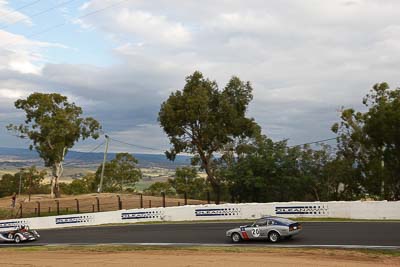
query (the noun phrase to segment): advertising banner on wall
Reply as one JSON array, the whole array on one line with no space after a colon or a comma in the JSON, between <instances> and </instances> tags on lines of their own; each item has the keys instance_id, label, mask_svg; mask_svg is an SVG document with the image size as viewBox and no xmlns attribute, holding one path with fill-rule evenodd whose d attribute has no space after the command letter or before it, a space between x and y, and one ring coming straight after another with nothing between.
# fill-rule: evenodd
<instances>
[{"instance_id":1,"label":"advertising banner on wall","mask_svg":"<svg viewBox=\"0 0 400 267\"><path fill-rule=\"evenodd\" d=\"M176 207L141 209L122 210L114 211L69 215L16 219L12 219L0 221L0 231L5 231L13 229L21 225L28 225L33 228L39 229L97 225L112 223L134 223L150 221L190 221L213 220L225 220L234 219L253 220L265 216L272 215L286 217L344 218L355 219L400 219L400 201L395 202L379 201L360 201L346 202L297 202L275 203L258 203L226 204L216 205L212 204L202 205L193 205Z\"/></svg>"}]
</instances>

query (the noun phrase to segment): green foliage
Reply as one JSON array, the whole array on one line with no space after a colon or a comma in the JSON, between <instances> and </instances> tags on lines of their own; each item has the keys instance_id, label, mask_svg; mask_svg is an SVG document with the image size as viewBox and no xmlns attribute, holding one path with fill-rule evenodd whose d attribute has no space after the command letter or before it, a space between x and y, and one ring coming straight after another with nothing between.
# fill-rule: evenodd
<instances>
[{"instance_id":1,"label":"green foliage","mask_svg":"<svg viewBox=\"0 0 400 267\"><path fill-rule=\"evenodd\" d=\"M156 182L152 184L149 187L143 191L145 192L143 193L148 194L154 196L160 196L162 192L169 196L175 196L175 192L170 183L168 182Z\"/></svg>"},{"instance_id":2,"label":"green foliage","mask_svg":"<svg viewBox=\"0 0 400 267\"><path fill-rule=\"evenodd\" d=\"M207 191L209 190L208 185L205 179L201 178L198 176L196 168L190 167L184 167L182 168L177 168L176 173L174 179L169 179L168 181L178 194L182 196L186 192L188 198L195 199L205 199L207 195Z\"/></svg>"},{"instance_id":3,"label":"green foliage","mask_svg":"<svg viewBox=\"0 0 400 267\"><path fill-rule=\"evenodd\" d=\"M60 189L62 193L69 195L75 195L91 193L95 193L97 188L95 183L96 179L94 174L87 174L81 179L75 179L70 183L60 183Z\"/></svg>"},{"instance_id":4,"label":"green foliage","mask_svg":"<svg viewBox=\"0 0 400 267\"><path fill-rule=\"evenodd\" d=\"M281 142L275 143L264 136L259 136L250 142L236 147L235 154L230 156L224 155L223 159L226 163L219 174L224 177L234 201L243 202L261 202L291 200L298 198L304 198L304 190L295 190L295 188L301 186L300 179L297 179L296 159L298 155L294 156L286 153L286 142Z\"/></svg>"},{"instance_id":5,"label":"green foliage","mask_svg":"<svg viewBox=\"0 0 400 267\"><path fill-rule=\"evenodd\" d=\"M250 136L259 131L258 125L251 119L246 117L247 108L252 98L252 88L249 82L243 82L237 77L233 77L223 90L219 90L216 82L203 77L202 73L197 71L186 78L186 83L183 89L172 93L166 101L161 106L158 119L163 129L168 136L172 146L171 150L166 152L167 158L174 160L175 156L182 152L193 154L194 158L193 164L200 163L201 168L206 171L208 181L217 193L221 188L220 179L215 175L216 168L215 153L221 153L225 150L227 146L233 143L238 139Z\"/></svg>"},{"instance_id":6,"label":"green foliage","mask_svg":"<svg viewBox=\"0 0 400 267\"><path fill-rule=\"evenodd\" d=\"M33 194L44 193L48 191L48 186L42 184L47 171L38 171L34 165L32 167L22 170L14 174L4 174L0 181L0 196L6 196L11 195L15 192L17 194L19 190L20 178L21 180L21 194L28 194L29 192Z\"/></svg>"},{"instance_id":7,"label":"green foliage","mask_svg":"<svg viewBox=\"0 0 400 267\"><path fill-rule=\"evenodd\" d=\"M338 134L338 148L335 154L329 146L321 146L316 149L308 146L288 148L286 142L275 142L261 135L233 144L231 151L226 150L220 160L217 173L221 178L235 201L257 201L261 202L302 200L306 201L349 200L380 196L381 199L396 200L400 199L400 89L390 90L386 83L374 85L370 93L365 97L363 102L368 110L364 112L359 112L352 109L342 109L341 122L333 125L331 130Z\"/></svg>"},{"instance_id":8,"label":"green foliage","mask_svg":"<svg viewBox=\"0 0 400 267\"><path fill-rule=\"evenodd\" d=\"M55 177L54 190L55 194L58 195L58 179L62 173L62 163L67 152L80 139L84 140L90 137L97 139L99 136L100 124L94 119L90 117L86 118L82 118L82 109L73 103L68 102L67 97L56 93L49 94L39 93L33 93L26 99L20 99L15 102L15 107L25 112L26 117L24 123L17 125L11 124L7 126L8 130L16 132L22 138L29 138L32 142L30 149L35 149L44 161L46 167L51 167L53 170L53 177Z\"/></svg>"},{"instance_id":9,"label":"green foliage","mask_svg":"<svg viewBox=\"0 0 400 267\"><path fill-rule=\"evenodd\" d=\"M104 173L103 190L105 192L122 192L125 188L129 187L131 190L135 188L135 184L142 178L142 174L140 170L137 166L138 160L128 153L117 153L115 159L107 162L106 161ZM102 167L100 164L96 172L95 179L96 177L95 183L99 186Z\"/></svg>"},{"instance_id":10,"label":"green foliage","mask_svg":"<svg viewBox=\"0 0 400 267\"><path fill-rule=\"evenodd\" d=\"M12 195L14 192L18 192L19 184L19 179L15 179L17 178L13 175L11 174L5 174L1 177L3 178L0 180L0 197Z\"/></svg>"},{"instance_id":11,"label":"green foliage","mask_svg":"<svg viewBox=\"0 0 400 267\"><path fill-rule=\"evenodd\" d=\"M249 142L236 147L235 155L223 155L219 175L224 176L225 183L234 201L243 202L302 201L311 201L346 200L359 199L362 195L357 184L351 179L354 174L354 170L351 165L344 161L336 158L329 146L321 146L317 149L312 149L308 146L288 148L286 141L276 142L261 135Z\"/></svg>"},{"instance_id":12,"label":"green foliage","mask_svg":"<svg viewBox=\"0 0 400 267\"><path fill-rule=\"evenodd\" d=\"M367 110L364 112L357 112L352 109L342 109L341 122L333 125L332 130L338 134L339 145L338 145L340 158L345 161L352 164L357 170L357 179L362 189L371 196L380 196L381 199L394 200L400 200L400 88L391 90L387 83L375 84L369 94L362 100Z\"/></svg>"},{"instance_id":13,"label":"green foliage","mask_svg":"<svg viewBox=\"0 0 400 267\"><path fill-rule=\"evenodd\" d=\"M0 219L2 220L7 219L11 219L15 218L15 211L11 209L8 209L0 208Z\"/></svg>"},{"instance_id":14,"label":"green foliage","mask_svg":"<svg viewBox=\"0 0 400 267\"><path fill-rule=\"evenodd\" d=\"M186 191L187 198L196 199L205 199L207 196L207 192L209 189L208 185L205 179L199 177L196 168L190 167L184 167L182 168L177 168L175 176L173 179L170 179L166 182L158 182L154 183L144 190L144 193L149 194L155 196L159 196L163 192L170 196L178 196L182 197Z\"/></svg>"}]
</instances>

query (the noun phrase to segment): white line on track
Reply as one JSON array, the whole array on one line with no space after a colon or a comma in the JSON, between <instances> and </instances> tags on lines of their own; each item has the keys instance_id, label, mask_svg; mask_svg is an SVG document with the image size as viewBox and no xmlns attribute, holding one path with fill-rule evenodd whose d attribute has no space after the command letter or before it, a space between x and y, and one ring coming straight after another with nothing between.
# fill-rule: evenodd
<instances>
[{"instance_id":1,"label":"white line on track","mask_svg":"<svg viewBox=\"0 0 400 267\"><path fill-rule=\"evenodd\" d=\"M113 246L117 245L134 246L162 246L169 247L167 246L186 247L194 246L213 247L267 247L274 248L272 247L281 248L329 248L352 249L373 249L396 250L400 250L400 246L390 246L368 245L296 245L264 244L228 244L224 243L220 244L214 243L207 244L201 243L98 243L56 243L52 244L44 243L27 243L21 244L5 243L1 243L0 246L16 247L19 246L44 246L48 247L61 246Z\"/></svg>"}]
</instances>

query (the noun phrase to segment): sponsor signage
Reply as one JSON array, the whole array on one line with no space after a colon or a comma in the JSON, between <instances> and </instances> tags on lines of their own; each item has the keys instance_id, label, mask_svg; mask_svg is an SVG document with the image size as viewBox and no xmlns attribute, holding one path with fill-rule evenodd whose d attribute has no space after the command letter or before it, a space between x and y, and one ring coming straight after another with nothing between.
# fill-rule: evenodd
<instances>
[{"instance_id":1,"label":"sponsor signage","mask_svg":"<svg viewBox=\"0 0 400 267\"><path fill-rule=\"evenodd\" d=\"M140 212L126 212L121 214L121 218L122 220L133 219L160 219L163 214L161 211L142 211Z\"/></svg>"},{"instance_id":2,"label":"sponsor signage","mask_svg":"<svg viewBox=\"0 0 400 267\"><path fill-rule=\"evenodd\" d=\"M69 224L86 223L92 222L94 221L94 217L93 216L89 216L85 215L87 216L79 216L63 217L55 218L55 223L58 224Z\"/></svg>"},{"instance_id":3,"label":"sponsor signage","mask_svg":"<svg viewBox=\"0 0 400 267\"><path fill-rule=\"evenodd\" d=\"M0 222L0 229L7 228L14 228L21 225L27 225L27 221L25 220L19 220L15 221L12 221Z\"/></svg>"},{"instance_id":4,"label":"sponsor signage","mask_svg":"<svg viewBox=\"0 0 400 267\"><path fill-rule=\"evenodd\" d=\"M195 209L195 216L236 216L240 215L240 209L238 208L208 208L206 209Z\"/></svg>"},{"instance_id":5,"label":"sponsor signage","mask_svg":"<svg viewBox=\"0 0 400 267\"><path fill-rule=\"evenodd\" d=\"M275 207L275 212L278 216L278 214L287 215L327 215L328 213L328 207L323 205L306 205L304 206L289 206Z\"/></svg>"}]
</instances>

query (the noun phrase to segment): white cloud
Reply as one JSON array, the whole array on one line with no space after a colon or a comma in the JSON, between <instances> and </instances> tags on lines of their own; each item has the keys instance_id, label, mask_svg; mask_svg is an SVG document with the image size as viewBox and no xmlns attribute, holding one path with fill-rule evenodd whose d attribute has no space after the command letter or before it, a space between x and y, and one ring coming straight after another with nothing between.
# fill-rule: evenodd
<instances>
[{"instance_id":1,"label":"white cloud","mask_svg":"<svg viewBox=\"0 0 400 267\"><path fill-rule=\"evenodd\" d=\"M117 140L127 142L128 144L119 143L119 142L111 140L111 144L110 148L115 152L124 152L128 151L140 153L163 154L169 147L168 141L165 138L164 134L162 130L158 124L139 124L132 128L121 131L115 131L107 133L112 137Z\"/></svg>"},{"instance_id":2,"label":"white cloud","mask_svg":"<svg viewBox=\"0 0 400 267\"><path fill-rule=\"evenodd\" d=\"M112 8L112 11L100 13L94 17L76 20L83 28L88 28L95 27L107 32L114 36L116 38L126 39L126 35L133 35L127 39L132 38L140 42L163 44L174 46L180 46L188 43L191 39L191 33L188 28L178 21L175 21L164 15L155 14L150 12L121 5ZM114 1L92 1L84 4L79 10L87 12L93 12L108 6Z\"/></svg>"},{"instance_id":3,"label":"white cloud","mask_svg":"<svg viewBox=\"0 0 400 267\"><path fill-rule=\"evenodd\" d=\"M208 77L217 81L222 88L231 75L237 75L244 80L250 80L254 87L254 97L249 114L259 122L266 133L277 139L290 138L292 144L331 137L330 125L338 119L337 109L342 105L360 107L362 97L375 82L387 81L394 87L399 86L398 73L400 66L400 18L397 13L400 8L400 2L396 0L338 0L326 1L314 0L304 1L290 0L274 1L258 0L246 1L242 0L200 1L161 0L155 1L131 0L75 22L104 36L114 47L113 54L118 60L118 64L103 68L90 65L43 64L41 49L49 45L20 39L15 42L20 43L19 50L7 50L0 53L0 66L6 66L0 73L0 89L7 90L17 89L55 91L69 95L75 101L83 105L85 111L99 119L107 130L121 139L146 146L164 147L166 137L157 127L157 115L161 102L166 99L172 90L182 89L184 77L199 69ZM118 2L117 0L90 0L80 7L81 14L86 14ZM21 64L11 65L12 59Z\"/></svg>"},{"instance_id":4,"label":"white cloud","mask_svg":"<svg viewBox=\"0 0 400 267\"><path fill-rule=\"evenodd\" d=\"M0 69L7 69L17 71L23 73L27 73L40 74L42 68L44 64L44 58L40 52L41 49L48 47L52 47L67 48L60 44L54 44L50 43L31 40L21 35L11 33L0 29Z\"/></svg>"},{"instance_id":5,"label":"white cloud","mask_svg":"<svg viewBox=\"0 0 400 267\"><path fill-rule=\"evenodd\" d=\"M84 30L93 30L94 28L94 26L90 24L84 22L84 20L77 18L73 18L75 19L71 19L71 22L74 24L78 25Z\"/></svg>"},{"instance_id":6,"label":"white cloud","mask_svg":"<svg viewBox=\"0 0 400 267\"><path fill-rule=\"evenodd\" d=\"M0 98L5 99L17 100L19 98L24 97L29 94L25 91L20 90L12 89L1 88L0 91Z\"/></svg>"},{"instance_id":7,"label":"white cloud","mask_svg":"<svg viewBox=\"0 0 400 267\"><path fill-rule=\"evenodd\" d=\"M120 13L116 15L115 24L112 26L115 26L125 33L137 34L139 38L142 38L146 41L155 41L160 43L177 44L177 45L188 42L190 39L190 33L182 24L170 21L164 16L157 16L150 13L138 10L133 10L123 9Z\"/></svg>"},{"instance_id":8,"label":"white cloud","mask_svg":"<svg viewBox=\"0 0 400 267\"><path fill-rule=\"evenodd\" d=\"M209 27L226 32L240 33L244 33L248 34L251 33L264 34L270 31L275 31L279 29L280 24L277 18L267 13L261 13L252 11L254 12L239 13L241 12L233 13L223 13L218 15L216 19L210 22Z\"/></svg>"},{"instance_id":9,"label":"white cloud","mask_svg":"<svg viewBox=\"0 0 400 267\"><path fill-rule=\"evenodd\" d=\"M9 8L8 3L9 1L4 0L0 0L0 23L4 25L7 25L12 24L16 22L22 22L29 25L32 25L32 22L29 17L19 12L14 10L10 7Z\"/></svg>"}]
</instances>

